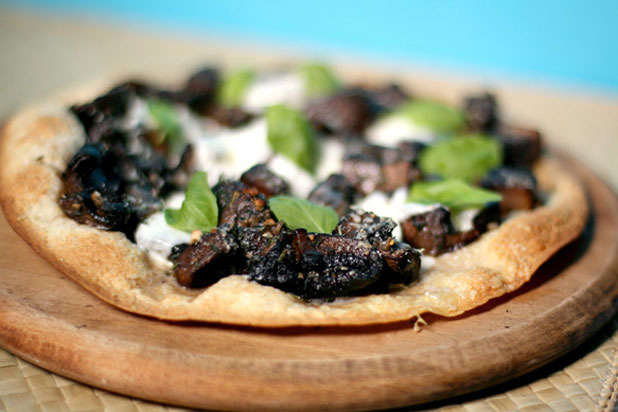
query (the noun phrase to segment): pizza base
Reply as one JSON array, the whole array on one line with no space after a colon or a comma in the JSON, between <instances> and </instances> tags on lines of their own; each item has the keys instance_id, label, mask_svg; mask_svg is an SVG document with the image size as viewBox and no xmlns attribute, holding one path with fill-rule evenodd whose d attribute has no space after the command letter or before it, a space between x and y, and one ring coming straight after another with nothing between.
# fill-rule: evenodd
<instances>
[{"instance_id":1,"label":"pizza base","mask_svg":"<svg viewBox=\"0 0 618 412\"><path fill-rule=\"evenodd\" d=\"M83 129L75 117L62 106L50 105L22 111L5 126L0 144L0 201L10 224L36 251L57 268L104 301L127 311L162 319L203 321L267 327L377 324L411 319L427 312L452 317L483 304L489 300L515 290L528 281L539 266L564 245L575 239L584 228L588 213L588 204L583 188L555 159L544 157L537 164L534 171L539 181L539 188L548 195L545 205L528 212L520 212L463 249L437 257L430 268L422 271L420 281L399 290L386 294L339 298L332 302L308 302L280 290L250 281L243 275L230 276L205 289L189 290L178 285L174 277L155 270L144 252L121 233L102 231L76 222L65 216L57 202L62 189L61 175L71 157L86 142Z\"/></svg>"}]
</instances>

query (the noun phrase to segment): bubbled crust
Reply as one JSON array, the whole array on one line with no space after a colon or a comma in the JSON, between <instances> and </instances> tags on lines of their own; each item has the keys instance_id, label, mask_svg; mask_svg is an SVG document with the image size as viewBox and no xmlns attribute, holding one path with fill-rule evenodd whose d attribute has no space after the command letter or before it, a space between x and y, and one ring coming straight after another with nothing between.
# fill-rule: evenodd
<instances>
[{"instance_id":1,"label":"bubbled crust","mask_svg":"<svg viewBox=\"0 0 618 412\"><path fill-rule=\"evenodd\" d=\"M51 105L27 110L17 115L5 126L0 144L0 201L10 224L38 253L85 288L102 299L125 310L162 319L208 321L270 327L301 325L360 325L405 320L426 312L449 316L455 316L518 288L529 279L539 266L561 247L577 237L584 227L588 212L587 201L581 185L553 159L544 158L535 166L541 189L550 194L546 205L529 212L520 213L465 248L438 257L432 267L423 271L419 282L389 294L335 299L332 303L307 302L287 293L249 281L245 276L230 276L205 289L189 290L178 286L174 278L158 271L150 265L147 255L121 233L106 232L76 223L64 215L57 202L62 187L61 174L70 158L84 142L83 130L74 117L64 107Z\"/></svg>"}]
</instances>

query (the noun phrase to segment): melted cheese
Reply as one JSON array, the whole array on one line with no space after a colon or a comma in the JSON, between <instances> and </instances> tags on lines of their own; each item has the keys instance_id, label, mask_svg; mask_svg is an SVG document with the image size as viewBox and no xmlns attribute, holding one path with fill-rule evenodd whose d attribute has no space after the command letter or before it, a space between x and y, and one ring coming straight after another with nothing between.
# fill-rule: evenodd
<instances>
[{"instance_id":1,"label":"melted cheese","mask_svg":"<svg viewBox=\"0 0 618 412\"><path fill-rule=\"evenodd\" d=\"M304 76L300 73L296 72L291 72L287 73L278 73L260 77L253 82L248 88L244 97L243 106L247 111L260 113L264 111L267 107L278 104L282 104L299 109L303 108L307 101L307 96Z\"/></svg>"},{"instance_id":2,"label":"melted cheese","mask_svg":"<svg viewBox=\"0 0 618 412\"><path fill-rule=\"evenodd\" d=\"M190 242L190 234L176 229L166 223L163 210L150 216L138 226L135 235L136 242L139 247L149 252L149 257L153 266L166 271L172 269L172 264L168 259L173 247L178 244ZM184 198L184 194L180 193L169 198L165 203L165 208L179 208Z\"/></svg>"},{"instance_id":3,"label":"melted cheese","mask_svg":"<svg viewBox=\"0 0 618 412\"><path fill-rule=\"evenodd\" d=\"M375 122L367 129L366 134L367 139L370 143L385 146L392 146L403 140L413 140L425 143L431 143L435 141L436 137L435 133L423 126L415 124L415 123L403 116L388 116L379 119Z\"/></svg>"}]
</instances>

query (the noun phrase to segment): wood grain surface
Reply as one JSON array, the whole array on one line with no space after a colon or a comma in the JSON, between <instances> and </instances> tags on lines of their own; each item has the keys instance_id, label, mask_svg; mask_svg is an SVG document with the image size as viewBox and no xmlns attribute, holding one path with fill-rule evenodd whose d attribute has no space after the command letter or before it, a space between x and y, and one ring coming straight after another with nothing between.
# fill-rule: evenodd
<instances>
[{"instance_id":1,"label":"wood grain surface","mask_svg":"<svg viewBox=\"0 0 618 412\"><path fill-rule=\"evenodd\" d=\"M19 356L49 370L101 388L151 400L196 407L230 410L356 410L402 406L448 397L486 387L523 374L556 358L573 348L595 332L612 316L618 303L618 203L614 194L601 182L576 162L567 160L587 184L594 212L583 236L562 250L536 273L532 281L517 292L494 301L468 314L452 319L426 316L427 325L418 334L408 322L375 327L351 328L290 328L274 330L225 326L212 324L162 322L126 313L102 302L62 275L34 253L10 228L2 215L0 222L0 345Z\"/></svg>"}]
</instances>

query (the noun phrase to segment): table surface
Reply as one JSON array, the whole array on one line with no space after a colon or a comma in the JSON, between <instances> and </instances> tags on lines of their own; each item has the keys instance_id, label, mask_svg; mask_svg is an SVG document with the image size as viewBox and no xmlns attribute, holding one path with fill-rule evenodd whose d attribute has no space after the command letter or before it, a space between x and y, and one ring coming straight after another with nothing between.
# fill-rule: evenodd
<instances>
[{"instance_id":1,"label":"table surface","mask_svg":"<svg viewBox=\"0 0 618 412\"><path fill-rule=\"evenodd\" d=\"M105 78L118 79L132 74L156 72L161 78L170 77L178 79L201 64L223 60L228 65L252 61L265 52L276 54L282 51L257 47L234 54L227 50L228 43L215 39L194 39L65 18L49 17L0 9L0 48L3 68L0 72L0 118L6 118L21 106L51 95L58 91ZM488 82L483 78L462 77L449 73L436 74L418 67L402 67L395 63L379 63L358 59L357 61L397 75L414 76L418 86L413 90L421 96L425 90L436 90L436 84L446 85L440 97L450 99L472 85L489 87L498 94L504 110L513 121L540 127L550 144L573 153L616 191L618 187L618 169L613 165L618 156L618 101L602 96L575 94L571 91L550 89L543 86ZM516 380L482 392L424 407L441 410L572 410L593 409L600 396L610 390L602 385L615 385L618 362L615 353L618 346L618 316L588 342L562 359ZM170 408L111 394L76 383L47 372L0 349L0 411L27 410L165 410ZM337 65L354 65L341 56L327 56Z\"/></svg>"}]
</instances>

